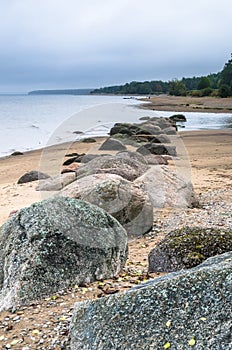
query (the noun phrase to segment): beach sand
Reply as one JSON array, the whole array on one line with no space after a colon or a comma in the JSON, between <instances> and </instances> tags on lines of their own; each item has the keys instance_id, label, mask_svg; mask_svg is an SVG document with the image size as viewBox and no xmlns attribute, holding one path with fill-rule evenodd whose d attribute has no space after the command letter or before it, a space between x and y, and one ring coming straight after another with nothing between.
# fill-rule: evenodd
<instances>
[{"instance_id":1,"label":"beach sand","mask_svg":"<svg viewBox=\"0 0 232 350\"><path fill-rule=\"evenodd\" d=\"M142 108L153 110L162 111L191 112L195 112L228 113L232 113L232 98L200 97L180 96L158 95L156 96L152 96L149 98L142 98L138 100L149 102L140 106Z\"/></svg>"},{"instance_id":2,"label":"beach sand","mask_svg":"<svg viewBox=\"0 0 232 350\"><path fill-rule=\"evenodd\" d=\"M6 157L0 159L0 192L1 196L0 215L0 224L3 224L8 217L11 211L20 209L42 199L40 192L34 190L38 184L38 181L22 184L17 184L18 179L25 173L32 170L37 170L44 171L52 176L58 174L62 168L62 164L65 159L64 155L71 152L84 153L96 153L99 146L103 141L103 138L97 138L97 143L74 142L69 146L68 144L56 145L44 150L38 150L27 152L23 155ZM205 131L199 131L179 132L179 139L184 145L187 151L186 154L190 163L192 175L192 182L196 192L198 193L216 188L229 188L232 184L232 130L221 130Z\"/></svg>"},{"instance_id":3,"label":"beach sand","mask_svg":"<svg viewBox=\"0 0 232 350\"><path fill-rule=\"evenodd\" d=\"M3 337L1 342L2 346L13 343L18 342L15 348L20 349L28 345L32 348L54 349L51 344L55 342L57 349L62 349L61 344L66 344L68 338L70 318L75 302L102 297L111 293L122 292L143 281L160 276L162 273L148 274L148 255L152 248L172 229L189 225L199 225L203 227L208 225L222 227L231 226L232 170L232 130L216 130L212 131L204 131L180 132L178 141L182 152L187 159L185 164L189 164L192 175L192 182L196 192L208 208L199 208L174 211L170 213L163 210L155 221L153 231L145 236L129 242L129 258L124 269L117 278L106 280L100 286L98 281L84 287L72 286L69 290L60 292L43 300L28 306L19 307L16 311L3 311L0 315L1 336ZM39 170L48 164L49 175L53 175L62 168L65 153L75 152L80 153L95 153L99 146L103 142L103 138L98 138L96 143L75 142L69 148L67 144L54 146L47 149L28 152L20 156L12 156L0 159L0 192L1 196L0 219L0 225L5 222L11 211L19 209L42 199L40 192L35 191L37 181L21 185L17 184L18 179L27 171ZM175 166L170 161L171 167ZM180 162L180 167L184 165Z\"/></svg>"}]
</instances>

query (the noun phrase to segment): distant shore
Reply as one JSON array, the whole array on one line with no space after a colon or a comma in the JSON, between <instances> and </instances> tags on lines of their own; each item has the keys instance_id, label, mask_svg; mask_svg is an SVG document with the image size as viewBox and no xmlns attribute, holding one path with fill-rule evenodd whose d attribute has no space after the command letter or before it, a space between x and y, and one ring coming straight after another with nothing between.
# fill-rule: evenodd
<instances>
[{"instance_id":1,"label":"distant shore","mask_svg":"<svg viewBox=\"0 0 232 350\"><path fill-rule=\"evenodd\" d=\"M139 107L143 109L162 111L187 112L195 112L218 113L232 113L232 98L207 97L201 97L179 96L162 95L153 96L144 98L137 98L141 101L143 101L147 103L142 103Z\"/></svg>"}]
</instances>

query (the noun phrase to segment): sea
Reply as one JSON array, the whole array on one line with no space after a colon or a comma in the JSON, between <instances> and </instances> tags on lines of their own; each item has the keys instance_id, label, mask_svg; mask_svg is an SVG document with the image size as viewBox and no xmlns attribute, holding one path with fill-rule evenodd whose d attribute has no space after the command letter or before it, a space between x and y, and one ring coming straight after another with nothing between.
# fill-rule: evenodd
<instances>
[{"instance_id":1,"label":"sea","mask_svg":"<svg viewBox=\"0 0 232 350\"><path fill-rule=\"evenodd\" d=\"M87 137L106 136L113 125L117 122L139 122L139 118L146 116L171 116L177 112L154 111L139 109L138 105L142 103L136 98L132 97L131 98L120 96L72 95L40 95L14 94L8 95L0 95L0 157L4 157L16 151L23 152L40 148L54 144L79 140ZM179 123L180 130L223 129L232 129L232 114L226 113L211 113L187 112L183 113L187 119L187 123Z\"/></svg>"}]
</instances>

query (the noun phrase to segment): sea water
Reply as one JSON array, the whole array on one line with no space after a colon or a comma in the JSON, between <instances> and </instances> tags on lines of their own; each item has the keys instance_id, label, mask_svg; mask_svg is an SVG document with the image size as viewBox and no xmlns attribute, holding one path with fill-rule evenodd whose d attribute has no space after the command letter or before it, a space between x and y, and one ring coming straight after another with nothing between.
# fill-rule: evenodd
<instances>
[{"instance_id":1,"label":"sea water","mask_svg":"<svg viewBox=\"0 0 232 350\"><path fill-rule=\"evenodd\" d=\"M0 157L10 154L15 151L26 151L43 147L47 145L69 141L74 141L83 137L106 136L115 122L138 122L140 117L145 116L169 116L177 113L175 112L165 112L145 110L137 108L140 103L137 99L126 99L121 96L61 95L0 95ZM186 128L182 130L217 129L221 129L232 128L232 115L225 113L211 113L187 112L183 114L187 117L187 123L178 123Z\"/></svg>"}]
</instances>

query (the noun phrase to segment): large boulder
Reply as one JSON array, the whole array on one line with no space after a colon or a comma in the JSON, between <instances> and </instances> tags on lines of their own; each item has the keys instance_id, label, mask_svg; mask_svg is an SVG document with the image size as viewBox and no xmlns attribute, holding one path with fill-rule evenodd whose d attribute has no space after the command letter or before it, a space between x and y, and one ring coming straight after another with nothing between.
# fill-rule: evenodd
<instances>
[{"instance_id":1,"label":"large boulder","mask_svg":"<svg viewBox=\"0 0 232 350\"><path fill-rule=\"evenodd\" d=\"M75 198L79 198L96 205L105 210L117 219L126 230L129 238L143 235L151 229L153 225L153 207L148 194L139 188L139 187L118 175L112 174L93 174L95 175L90 175L77 180L63 189L62 195Z\"/></svg>"},{"instance_id":2,"label":"large boulder","mask_svg":"<svg viewBox=\"0 0 232 350\"><path fill-rule=\"evenodd\" d=\"M144 174L135 180L134 183L147 192L150 196L153 206L157 208L181 208L194 207L198 206L198 201L195 194L191 181L186 181L181 175L176 172L172 171L168 166L162 165L157 165L152 167Z\"/></svg>"},{"instance_id":3,"label":"large boulder","mask_svg":"<svg viewBox=\"0 0 232 350\"><path fill-rule=\"evenodd\" d=\"M76 172L70 171L72 172L66 172L61 174L45 180L41 180L39 184L36 188L37 191L57 191L61 190L61 189L76 180Z\"/></svg>"},{"instance_id":4,"label":"large boulder","mask_svg":"<svg viewBox=\"0 0 232 350\"><path fill-rule=\"evenodd\" d=\"M177 155L175 146L170 146L162 144L151 142L149 142L139 147L136 151L144 156L149 154L164 155L176 156Z\"/></svg>"},{"instance_id":5,"label":"large boulder","mask_svg":"<svg viewBox=\"0 0 232 350\"><path fill-rule=\"evenodd\" d=\"M88 203L70 198L61 197L47 200L34 204L27 208L22 209L9 219L0 229L0 310L21 304L25 304L52 294L73 284L81 284L112 277L116 275L124 265L127 258L127 234L123 227L111 216L101 209Z\"/></svg>"},{"instance_id":6,"label":"large boulder","mask_svg":"<svg viewBox=\"0 0 232 350\"><path fill-rule=\"evenodd\" d=\"M187 227L175 230L171 232L160 242L156 246L149 254L149 272L171 272L193 267L198 265L205 260L210 257L230 251L232 251L232 231L228 231L210 228L192 227L193 228Z\"/></svg>"},{"instance_id":7,"label":"large boulder","mask_svg":"<svg viewBox=\"0 0 232 350\"><path fill-rule=\"evenodd\" d=\"M46 179L50 178L50 176L42 172L37 171L33 170L26 173L20 177L17 183L20 184L21 184L25 183L39 180Z\"/></svg>"},{"instance_id":8,"label":"large boulder","mask_svg":"<svg viewBox=\"0 0 232 350\"><path fill-rule=\"evenodd\" d=\"M85 176L92 175L92 174L109 173L118 175L130 181L132 181L143 174L148 168L148 166L134 159L130 158L125 159L120 156L114 156L108 155L110 156L104 156L96 158L82 166L77 170L77 180Z\"/></svg>"},{"instance_id":9,"label":"large boulder","mask_svg":"<svg viewBox=\"0 0 232 350\"><path fill-rule=\"evenodd\" d=\"M108 138L108 139L104 141L102 145L100 146L99 150L105 150L118 151L122 151L126 150L126 146L120 141L116 139L110 138Z\"/></svg>"},{"instance_id":10,"label":"large boulder","mask_svg":"<svg viewBox=\"0 0 232 350\"><path fill-rule=\"evenodd\" d=\"M117 350L121 349L125 350L138 349L148 350L153 349L193 349L197 350L210 349L231 349L231 312L232 252L209 259L197 267L192 269L170 274L164 277L158 278L139 285L128 292L96 300L79 303L75 305L70 329L71 343L71 350L81 349L90 350Z\"/></svg>"}]
</instances>

